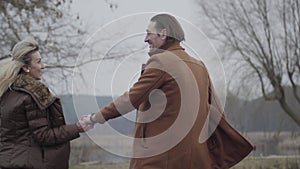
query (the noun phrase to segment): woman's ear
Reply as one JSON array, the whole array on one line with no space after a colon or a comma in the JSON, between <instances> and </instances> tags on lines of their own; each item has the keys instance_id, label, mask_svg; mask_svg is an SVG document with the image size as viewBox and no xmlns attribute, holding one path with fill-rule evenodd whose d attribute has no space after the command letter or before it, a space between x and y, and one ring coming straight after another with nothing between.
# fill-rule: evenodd
<instances>
[{"instance_id":1,"label":"woman's ear","mask_svg":"<svg viewBox=\"0 0 300 169\"><path fill-rule=\"evenodd\" d=\"M28 65L24 65L22 68L23 71L27 73L31 72L30 71L29 66Z\"/></svg>"}]
</instances>

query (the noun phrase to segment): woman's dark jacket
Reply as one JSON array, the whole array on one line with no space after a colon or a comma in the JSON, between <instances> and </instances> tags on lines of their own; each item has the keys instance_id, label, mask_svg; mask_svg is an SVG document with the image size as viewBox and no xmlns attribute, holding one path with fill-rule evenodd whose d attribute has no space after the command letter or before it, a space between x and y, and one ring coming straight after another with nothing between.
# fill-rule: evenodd
<instances>
[{"instance_id":1,"label":"woman's dark jacket","mask_svg":"<svg viewBox=\"0 0 300 169\"><path fill-rule=\"evenodd\" d=\"M66 125L60 100L52 95L49 90L45 85L29 76L24 75L15 81L11 88L4 93L0 99L0 167L9 168L43 169L67 169L68 167L70 151L70 140L74 139L79 137L79 131L75 123Z\"/></svg>"}]
</instances>

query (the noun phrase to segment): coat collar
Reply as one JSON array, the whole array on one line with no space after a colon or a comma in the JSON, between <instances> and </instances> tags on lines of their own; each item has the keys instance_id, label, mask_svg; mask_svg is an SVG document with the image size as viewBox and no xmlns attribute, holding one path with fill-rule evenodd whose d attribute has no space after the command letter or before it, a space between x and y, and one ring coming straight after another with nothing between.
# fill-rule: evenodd
<instances>
[{"instance_id":1,"label":"coat collar","mask_svg":"<svg viewBox=\"0 0 300 169\"><path fill-rule=\"evenodd\" d=\"M45 109L53 103L56 99L45 85L37 80L28 75L21 75L14 83L12 87L15 90L23 91L31 95L39 107L41 109Z\"/></svg>"},{"instance_id":2,"label":"coat collar","mask_svg":"<svg viewBox=\"0 0 300 169\"><path fill-rule=\"evenodd\" d=\"M176 41L172 43L168 43L162 46L162 47L151 52L148 52L149 56L151 57L153 55L161 53L167 50L167 51L180 50L185 50L184 48L180 46L180 42L178 41Z\"/></svg>"}]
</instances>

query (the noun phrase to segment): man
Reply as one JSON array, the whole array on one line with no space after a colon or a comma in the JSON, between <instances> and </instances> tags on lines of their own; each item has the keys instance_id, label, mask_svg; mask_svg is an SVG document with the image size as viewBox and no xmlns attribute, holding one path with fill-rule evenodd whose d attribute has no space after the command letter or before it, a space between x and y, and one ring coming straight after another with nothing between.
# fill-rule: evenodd
<instances>
[{"instance_id":1,"label":"man","mask_svg":"<svg viewBox=\"0 0 300 169\"><path fill-rule=\"evenodd\" d=\"M147 30L147 34L144 41L148 43L150 48L149 53L150 58L145 65L138 80L129 91L120 96L112 103L106 106L98 112L91 115L84 119L87 124L96 122L103 123L110 119L118 117L135 109L138 109L135 133L135 138L133 148L133 157L130 163L130 169L207 169L220 168L224 169L232 167L250 153L253 148L251 144L238 133L226 122L223 111L215 94L206 68L203 63L188 55L179 43L184 40L184 33L179 23L176 18L168 14L159 14L151 18Z\"/></svg>"}]
</instances>

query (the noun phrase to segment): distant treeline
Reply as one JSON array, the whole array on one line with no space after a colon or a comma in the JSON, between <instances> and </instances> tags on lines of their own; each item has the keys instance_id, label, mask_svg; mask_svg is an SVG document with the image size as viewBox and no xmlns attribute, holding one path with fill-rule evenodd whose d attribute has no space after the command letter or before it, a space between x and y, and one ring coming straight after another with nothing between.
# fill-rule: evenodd
<instances>
[{"instance_id":1,"label":"distant treeline","mask_svg":"<svg viewBox=\"0 0 300 169\"><path fill-rule=\"evenodd\" d=\"M276 132L281 131L298 131L299 128L294 121L290 119L290 118L281 108L277 102L271 101L266 101L262 98L258 98L254 100L248 101L240 99L232 94L228 93L225 108L226 115L229 122L237 129L241 132L259 131L268 132L272 131ZM67 122L76 122L79 115L90 113L96 111L95 106L102 107L108 104L112 101L112 98L107 96L92 96L84 95L76 96L76 111L75 111L73 99L71 95L63 95L59 97L61 98ZM134 129L134 123L129 121L125 118L118 118L109 122L116 129L123 133L132 133ZM134 111L130 116L135 116ZM289 102L293 105L293 99ZM300 113L300 107L298 107L299 111Z\"/></svg>"}]
</instances>

